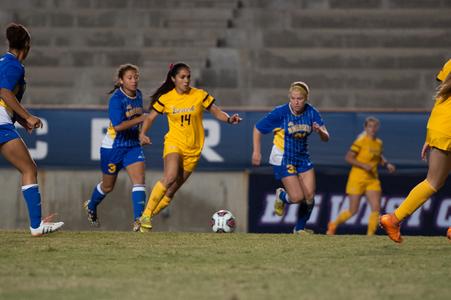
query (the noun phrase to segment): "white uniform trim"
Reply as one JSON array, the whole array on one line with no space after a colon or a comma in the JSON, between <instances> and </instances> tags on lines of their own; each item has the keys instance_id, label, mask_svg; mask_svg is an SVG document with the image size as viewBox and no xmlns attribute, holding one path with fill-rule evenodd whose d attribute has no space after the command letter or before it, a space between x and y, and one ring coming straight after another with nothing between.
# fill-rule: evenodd
<instances>
[{"instance_id":1,"label":"white uniform trim","mask_svg":"<svg viewBox=\"0 0 451 300\"><path fill-rule=\"evenodd\" d=\"M282 165L283 153L283 152L274 145L273 145L269 160L269 162L271 165L278 166Z\"/></svg>"},{"instance_id":2,"label":"white uniform trim","mask_svg":"<svg viewBox=\"0 0 451 300\"><path fill-rule=\"evenodd\" d=\"M0 125L5 124L12 124L12 117L6 109L5 107L1 106L0 107Z\"/></svg>"},{"instance_id":3,"label":"white uniform trim","mask_svg":"<svg viewBox=\"0 0 451 300\"><path fill-rule=\"evenodd\" d=\"M102 143L101 147L103 148L112 149L113 147L114 139L112 139L107 133L102 141Z\"/></svg>"}]
</instances>

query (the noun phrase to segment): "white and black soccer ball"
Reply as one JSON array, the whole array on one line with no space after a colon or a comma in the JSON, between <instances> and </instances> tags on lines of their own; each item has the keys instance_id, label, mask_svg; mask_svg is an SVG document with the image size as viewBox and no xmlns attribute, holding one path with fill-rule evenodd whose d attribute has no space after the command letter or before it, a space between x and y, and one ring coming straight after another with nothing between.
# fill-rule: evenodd
<instances>
[{"instance_id":1,"label":"white and black soccer ball","mask_svg":"<svg viewBox=\"0 0 451 300\"><path fill-rule=\"evenodd\" d=\"M236 220L234 216L230 211L226 210L219 210L213 214L210 223L213 232L220 233L229 233L234 232L234 231L236 227Z\"/></svg>"}]
</instances>

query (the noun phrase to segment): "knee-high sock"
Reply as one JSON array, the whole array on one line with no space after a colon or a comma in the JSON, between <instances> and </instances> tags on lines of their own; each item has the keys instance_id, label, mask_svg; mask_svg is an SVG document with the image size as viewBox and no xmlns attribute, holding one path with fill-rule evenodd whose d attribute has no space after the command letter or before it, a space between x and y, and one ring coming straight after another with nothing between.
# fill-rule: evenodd
<instances>
[{"instance_id":1,"label":"knee-high sock","mask_svg":"<svg viewBox=\"0 0 451 300\"><path fill-rule=\"evenodd\" d=\"M41 221L41 198L38 184L32 184L26 185L21 187L24 198L27 204L30 223L31 228L39 228Z\"/></svg>"},{"instance_id":2,"label":"knee-high sock","mask_svg":"<svg viewBox=\"0 0 451 300\"><path fill-rule=\"evenodd\" d=\"M145 209L142 216L151 217L153 212L163 197L167 190L167 188L159 181L157 181L153 188L150 196L149 197L148 202Z\"/></svg>"},{"instance_id":3,"label":"knee-high sock","mask_svg":"<svg viewBox=\"0 0 451 300\"><path fill-rule=\"evenodd\" d=\"M145 185L141 184L134 184L132 190L132 198L133 208L134 220L140 218L143 212L145 203L146 196L145 189Z\"/></svg>"},{"instance_id":4,"label":"knee-high sock","mask_svg":"<svg viewBox=\"0 0 451 300\"><path fill-rule=\"evenodd\" d=\"M165 195L162 199L158 204L154 211L153 212L153 216L154 216L160 213L161 211L162 210L168 206L172 199L172 198L169 197Z\"/></svg>"},{"instance_id":5,"label":"knee-high sock","mask_svg":"<svg viewBox=\"0 0 451 300\"><path fill-rule=\"evenodd\" d=\"M372 211L370 214L368 222L367 233L367 235L374 235L377 229L377 227L379 220L379 212L377 211Z\"/></svg>"},{"instance_id":6,"label":"knee-high sock","mask_svg":"<svg viewBox=\"0 0 451 300\"><path fill-rule=\"evenodd\" d=\"M283 202L287 204L291 204L292 203L290 199L289 198L288 193L287 195L286 191L282 190L280 194L280 198Z\"/></svg>"},{"instance_id":7,"label":"knee-high sock","mask_svg":"<svg viewBox=\"0 0 451 300\"><path fill-rule=\"evenodd\" d=\"M431 196L438 191L426 180L424 180L412 189L407 197L395 211L394 213L396 217L400 222L412 214Z\"/></svg>"},{"instance_id":8,"label":"knee-high sock","mask_svg":"<svg viewBox=\"0 0 451 300\"><path fill-rule=\"evenodd\" d=\"M314 199L310 200L307 200L300 203L298 214L298 218L297 222L295 226L295 231L304 230L306 224L309 219L311 214L314 207Z\"/></svg>"},{"instance_id":9,"label":"knee-high sock","mask_svg":"<svg viewBox=\"0 0 451 300\"><path fill-rule=\"evenodd\" d=\"M102 182L101 182L97 184L93 190L90 201L89 201L88 205L88 209L93 211L95 212L97 207L105 197L106 195L105 191L104 193L101 187Z\"/></svg>"},{"instance_id":10,"label":"knee-high sock","mask_svg":"<svg viewBox=\"0 0 451 300\"><path fill-rule=\"evenodd\" d=\"M345 222L350 218L352 217L352 213L348 210L344 210L346 211L341 212L335 221L332 222L337 226Z\"/></svg>"}]
</instances>

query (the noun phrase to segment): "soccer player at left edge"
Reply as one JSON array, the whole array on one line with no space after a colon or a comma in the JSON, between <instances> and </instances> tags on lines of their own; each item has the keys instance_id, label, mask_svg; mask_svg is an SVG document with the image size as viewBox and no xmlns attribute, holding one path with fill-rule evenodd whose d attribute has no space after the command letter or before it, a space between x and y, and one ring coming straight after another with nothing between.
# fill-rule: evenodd
<instances>
[{"instance_id":1,"label":"soccer player at left edge","mask_svg":"<svg viewBox=\"0 0 451 300\"><path fill-rule=\"evenodd\" d=\"M37 178L37 167L29 152L27 147L21 138L14 125L16 121L20 124L31 134L33 129L42 128L42 121L37 117L33 115L25 108L20 103L25 90L25 69L22 63L27 58L31 45L31 37L28 31L23 25L11 23L6 27L6 36L9 46L7 53L0 57L0 152L2 156L18 170L21 174L22 185L21 189L28 208L31 236L39 236L51 233L60 229L65 224L62 222L51 222L51 216L43 219L41 217L41 198Z\"/></svg>"}]
</instances>

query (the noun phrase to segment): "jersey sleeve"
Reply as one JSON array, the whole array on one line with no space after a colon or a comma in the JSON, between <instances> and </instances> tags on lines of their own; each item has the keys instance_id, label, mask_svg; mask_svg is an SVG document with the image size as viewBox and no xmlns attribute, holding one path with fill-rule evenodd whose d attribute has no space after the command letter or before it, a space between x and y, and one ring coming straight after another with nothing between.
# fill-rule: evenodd
<instances>
[{"instance_id":1,"label":"jersey sleeve","mask_svg":"<svg viewBox=\"0 0 451 300\"><path fill-rule=\"evenodd\" d=\"M313 107L312 119L313 119L312 121L316 123L320 126L323 126L325 124L324 121L321 116L319 112L319 111L314 108Z\"/></svg>"},{"instance_id":2,"label":"jersey sleeve","mask_svg":"<svg viewBox=\"0 0 451 300\"><path fill-rule=\"evenodd\" d=\"M23 69L19 68L16 66L10 66L6 68L6 69L2 74L0 78L0 88L4 88L13 91L16 86L19 82L19 80L23 77L24 73Z\"/></svg>"},{"instance_id":3,"label":"jersey sleeve","mask_svg":"<svg viewBox=\"0 0 451 300\"><path fill-rule=\"evenodd\" d=\"M357 138L353 143L350 148L350 151L357 153L359 153L363 145L363 139L359 138Z\"/></svg>"},{"instance_id":4,"label":"jersey sleeve","mask_svg":"<svg viewBox=\"0 0 451 300\"><path fill-rule=\"evenodd\" d=\"M208 92L204 92L202 103L202 107L203 105L204 109L206 109L208 110L213 104L215 102L215 98L207 93Z\"/></svg>"},{"instance_id":5,"label":"jersey sleeve","mask_svg":"<svg viewBox=\"0 0 451 300\"><path fill-rule=\"evenodd\" d=\"M274 129L283 127L282 126L282 116L279 110L275 109L269 113L257 122L255 126L262 134L266 134L272 132Z\"/></svg>"},{"instance_id":6,"label":"jersey sleeve","mask_svg":"<svg viewBox=\"0 0 451 300\"><path fill-rule=\"evenodd\" d=\"M123 112L121 103L120 99L113 97L110 99L109 106L109 117L111 122L113 126L116 126L122 123L123 119Z\"/></svg>"},{"instance_id":7,"label":"jersey sleeve","mask_svg":"<svg viewBox=\"0 0 451 300\"><path fill-rule=\"evenodd\" d=\"M161 96L160 98L159 98L159 99L152 104L152 109L153 109L160 114L163 114L165 109L165 107L164 103Z\"/></svg>"}]
</instances>

